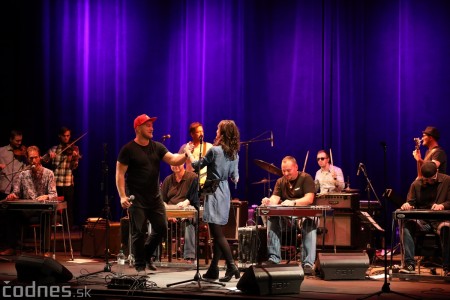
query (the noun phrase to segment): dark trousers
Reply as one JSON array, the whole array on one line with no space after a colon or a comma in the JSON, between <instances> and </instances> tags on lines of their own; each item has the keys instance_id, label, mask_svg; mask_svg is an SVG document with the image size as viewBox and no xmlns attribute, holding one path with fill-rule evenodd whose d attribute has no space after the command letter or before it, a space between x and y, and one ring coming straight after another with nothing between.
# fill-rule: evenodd
<instances>
[{"instance_id":1,"label":"dark trousers","mask_svg":"<svg viewBox=\"0 0 450 300\"><path fill-rule=\"evenodd\" d=\"M168 227L164 205L161 200L161 204L151 209L146 209L138 207L132 205L129 210L131 234L132 252L135 258L135 267L137 268L146 266L146 261L147 263L163 239L166 235ZM151 232L147 237L147 221L149 221L152 228Z\"/></svg>"}]
</instances>

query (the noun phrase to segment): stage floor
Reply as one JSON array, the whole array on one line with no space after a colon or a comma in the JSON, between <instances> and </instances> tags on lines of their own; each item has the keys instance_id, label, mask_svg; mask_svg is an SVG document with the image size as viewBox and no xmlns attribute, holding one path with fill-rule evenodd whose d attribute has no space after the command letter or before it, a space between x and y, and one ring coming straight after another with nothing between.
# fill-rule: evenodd
<instances>
[{"instance_id":1,"label":"stage floor","mask_svg":"<svg viewBox=\"0 0 450 300\"><path fill-rule=\"evenodd\" d=\"M74 277L70 280L57 285L71 290L72 294L94 299L122 299L126 298L167 299L189 299L220 298L225 297L255 299L359 299L369 297L366 299L406 299L410 296L417 299L450 299L450 282L439 276L441 270L437 269L438 275L431 275L429 269L422 269L420 276L407 276L399 279L396 273L385 281L383 264L379 266L369 266L366 279L358 280L324 280L315 276L305 276L301 282L299 292L285 295L251 295L243 293L236 288L239 279L233 279L223 287L218 285L196 279L197 270L196 266L180 262L173 262L169 264L163 261L156 271L148 271L146 277L138 276L135 269L126 265L125 272L127 280L138 284L135 288L107 288L115 274L103 271L108 268L104 258L92 258L80 256L79 253L75 253L73 262L70 256L57 252L55 259L58 263L66 268ZM0 278L3 288L7 285L24 285L17 280L16 262L22 258L18 256L13 256L0 262ZM207 268L204 264L204 260L200 260L200 274L204 274ZM117 266L113 258L109 261L111 265L111 271L115 272ZM241 277L246 270L245 266L241 266ZM224 276L225 270L221 269L220 276ZM182 281L189 281L182 284L176 284ZM297 262L291 262L293 267ZM381 292L380 296L375 294Z\"/></svg>"}]
</instances>

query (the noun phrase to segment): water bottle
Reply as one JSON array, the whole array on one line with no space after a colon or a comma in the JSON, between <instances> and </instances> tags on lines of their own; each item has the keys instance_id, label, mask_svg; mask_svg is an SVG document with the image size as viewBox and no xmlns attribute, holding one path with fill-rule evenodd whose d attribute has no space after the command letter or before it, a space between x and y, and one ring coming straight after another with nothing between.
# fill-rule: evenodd
<instances>
[{"instance_id":1,"label":"water bottle","mask_svg":"<svg viewBox=\"0 0 450 300\"><path fill-rule=\"evenodd\" d=\"M117 256L117 271L116 273L118 277L122 276L124 275L125 263L126 258L124 252L123 254L123 250L120 250L119 254Z\"/></svg>"}]
</instances>

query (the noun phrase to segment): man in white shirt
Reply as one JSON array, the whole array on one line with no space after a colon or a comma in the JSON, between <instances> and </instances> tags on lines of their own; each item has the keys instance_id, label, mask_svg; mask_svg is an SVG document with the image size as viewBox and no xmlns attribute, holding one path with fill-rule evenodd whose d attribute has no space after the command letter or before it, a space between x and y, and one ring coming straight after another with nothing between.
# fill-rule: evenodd
<instances>
[{"instance_id":1,"label":"man in white shirt","mask_svg":"<svg viewBox=\"0 0 450 300\"><path fill-rule=\"evenodd\" d=\"M330 157L327 151L323 150L319 150L317 154L317 161L320 168L316 173L315 177L316 187L318 190L317 183L320 187L319 193L322 194L333 192L341 192L345 188L345 184L344 177L342 170L338 167L330 163Z\"/></svg>"}]
</instances>

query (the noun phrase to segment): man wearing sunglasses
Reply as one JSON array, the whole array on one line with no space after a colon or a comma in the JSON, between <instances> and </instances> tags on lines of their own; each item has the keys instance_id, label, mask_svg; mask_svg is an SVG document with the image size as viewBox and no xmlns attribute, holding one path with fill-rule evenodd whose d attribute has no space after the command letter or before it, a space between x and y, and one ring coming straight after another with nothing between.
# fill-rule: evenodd
<instances>
[{"instance_id":1,"label":"man wearing sunglasses","mask_svg":"<svg viewBox=\"0 0 450 300\"><path fill-rule=\"evenodd\" d=\"M320 194L324 194L332 192L338 192L342 191L345 187L344 176L342 171L339 167L332 165L330 161L330 157L327 151L323 150L319 150L317 154L317 161L320 168L316 173L315 177L316 189Z\"/></svg>"},{"instance_id":2,"label":"man wearing sunglasses","mask_svg":"<svg viewBox=\"0 0 450 300\"><path fill-rule=\"evenodd\" d=\"M407 202L401 206L401 210L425 209L436 210L450 210L450 176L439 173L437 165L433 162L424 162L421 168L422 178L417 179L412 183L407 196ZM450 221L414 220L405 220L402 227L401 235L404 252L404 265L400 272L414 274L416 264L414 259L415 253L415 246L414 237L417 232L432 232L437 233L440 237L443 258L443 268L445 276L450 276Z\"/></svg>"}]
</instances>

